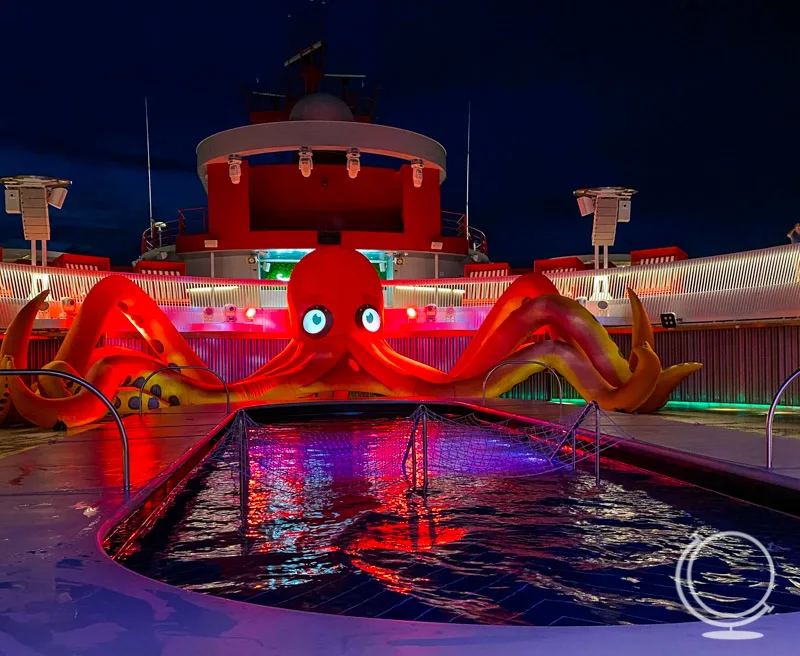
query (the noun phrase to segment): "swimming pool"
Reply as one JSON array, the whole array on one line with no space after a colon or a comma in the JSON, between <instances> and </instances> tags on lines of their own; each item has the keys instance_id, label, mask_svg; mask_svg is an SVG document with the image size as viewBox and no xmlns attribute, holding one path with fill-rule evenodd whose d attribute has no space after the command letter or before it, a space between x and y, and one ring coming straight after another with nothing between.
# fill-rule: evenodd
<instances>
[{"instance_id":1,"label":"swimming pool","mask_svg":"<svg viewBox=\"0 0 800 656\"><path fill-rule=\"evenodd\" d=\"M433 462L427 498L411 492L400 465L409 424L405 419L346 417L274 424L253 431L249 441L250 479L244 505L238 491L239 456L235 443L225 442L196 470L169 509L123 558L126 566L149 577L191 590L274 607L390 619L492 624L552 625L627 624L690 621L679 602L672 579L679 556L695 534L727 530L746 531L768 545L777 566L777 587L769 599L779 613L800 608L800 520L605 459L602 484L596 488L593 475L540 466L538 458L468 430L431 444L442 456ZM695 564L696 585L711 607L745 609L762 596L768 575L761 556L739 545L716 543ZM438 467L436 463L470 462L470 467ZM515 470L522 457L529 460Z\"/></svg>"}]
</instances>

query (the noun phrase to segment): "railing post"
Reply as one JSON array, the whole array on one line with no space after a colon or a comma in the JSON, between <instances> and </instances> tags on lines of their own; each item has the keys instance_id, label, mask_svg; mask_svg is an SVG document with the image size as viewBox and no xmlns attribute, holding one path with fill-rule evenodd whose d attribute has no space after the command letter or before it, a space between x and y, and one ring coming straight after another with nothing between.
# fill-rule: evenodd
<instances>
[{"instance_id":1,"label":"railing post","mask_svg":"<svg viewBox=\"0 0 800 656\"><path fill-rule=\"evenodd\" d=\"M121 438L123 450L122 457L123 498L125 502L129 501L131 492L129 450L129 443L127 434L120 415L114 406L99 389L81 377L68 373L54 370L32 369L0 369L0 377L9 376L32 375L48 375L69 380L80 385L92 393L102 401L113 417Z\"/></svg>"},{"instance_id":2,"label":"railing post","mask_svg":"<svg viewBox=\"0 0 800 656\"><path fill-rule=\"evenodd\" d=\"M423 483L422 488L423 496L427 496L428 484L428 435L427 414L427 410L425 410L422 417L422 435Z\"/></svg>"},{"instance_id":3,"label":"railing post","mask_svg":"<svg viewBox=\"0 0 800 656\"><path fill-rule=\"evenodd\" d=\"M800 368L791 374L783 383L773 398L767 417L766 424L766 458L766 469L773 469L773 424L774 418L780 399L787 388L800 374Z\"/></svg>"},{"instance_id":4,"label":"railing post","mask_svg":"<svg viewBox=\"0 0 800 656\"><path fill-rule=\"evenodd\" d=\"M236 425L239 432L237 436L239 457L239 481L240 503L240 512L242 527L245 532L247 531L249 492L250 469L249 452L249 444L246 424L245 424L243 411L240 410L236 420Z\"/></svg>"},{"instance_id":5,"label":"railing post","mask_svg":"<svg viewBox=\"0 0 800 656\"><path fill-rule=\"evenodd\" d=\"M600 427L600 409L596 402L594 402L595 418L595 480L596 486L600 486L600 440L601 436Z\"/></svg>"},{"instance_id":6,"label":"railing post","mask_svg":"<svg viewBox=\"0 0 800 656\"><path fill-rule=\"evenodd\" d=\"M574 426L571 430L572 454L572 470L573 472L577 471L577 452L577 432Z\"/></svg>"}]
</instances>

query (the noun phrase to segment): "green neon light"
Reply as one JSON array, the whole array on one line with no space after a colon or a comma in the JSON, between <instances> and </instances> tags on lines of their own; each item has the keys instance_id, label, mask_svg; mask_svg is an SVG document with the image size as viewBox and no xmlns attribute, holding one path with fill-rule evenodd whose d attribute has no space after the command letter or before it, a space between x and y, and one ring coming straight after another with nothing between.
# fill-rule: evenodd
<instances>
[{"instance_id":1,"label":"green neon light","mask_svg":"<svg viewBox=\"0 0 800 656\"><path fill-rule=\"evenodd\" d=\"M682 401L668 401L666 408L671 409L724 411L747 410L759 410L768 411L771 405L767 404L729 403L694 402ZM577 398L568 399L566 398L562 401L566 404L579 405L585 405L585 400ZM784 405L777 405L778 409L788 410L790 411L800 409L800 406Z\"/></svg>"}]
</instances>

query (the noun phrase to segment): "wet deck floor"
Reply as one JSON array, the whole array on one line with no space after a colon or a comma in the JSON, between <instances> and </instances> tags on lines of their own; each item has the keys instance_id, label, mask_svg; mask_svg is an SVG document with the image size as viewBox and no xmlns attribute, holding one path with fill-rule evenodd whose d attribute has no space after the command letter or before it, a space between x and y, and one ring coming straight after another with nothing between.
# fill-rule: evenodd
<instances>
[{"instance_id":1,"label":"wet deck floor","mask_svg":"<svg viewBox=\"0 0 800 656\"><path fill-rule=\"evenodd\" d=\"M528 627L449 625L382 621L295 612L238 603L177 589L139 576L110 561L99 547L97 535L121 509L121 442L113 423L62 434L32 430L0 430L0 653L13 655L132 654L246 654L440 654L466 656L496 652L510 655L529 654L546 645L548 653L583 653L589 643L593 653L640 654L706 653L711 642L702 638L702 624L589 627ZM206 437L225 416L222 408L180 409L125 419L130 439L133 490L156 487L168 468ZM759 435L715 427L695 427L660 418L619 415L619 424L638 438L715 457L735 455L739 460L757 465L764 448ZM794 615L762 617L757 626L766 638L725 650L726 654L795 653L800 627ZM558 412L557 406L497 400L489 404L504 411L547 418ZM800 472L800 440L788 440L776 446L776 457L784 463L794 462Z\"/></svg>"}]
</instances>

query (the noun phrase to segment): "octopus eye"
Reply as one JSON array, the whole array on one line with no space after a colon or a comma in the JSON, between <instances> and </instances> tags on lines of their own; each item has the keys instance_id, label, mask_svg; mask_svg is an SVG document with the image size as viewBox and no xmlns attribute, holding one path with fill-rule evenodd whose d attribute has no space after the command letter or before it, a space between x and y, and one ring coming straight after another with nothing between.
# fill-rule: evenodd
<instances>
[{"instance_id":1,"label":"octopus eye","mask_svg":"<svg viewBox=\"0 0 800 656\"><path fill-rule=\"evenodd\" d=\"M324 336L331 329L333 322L333 318L329 310L323 306L314 306L306 311L302 322L303 330L311 336L316 337Z\"/></svg>"},{"instance_id":2,"label":"octopus eye","mask_svg":"<svg viewBox=\"0 0 800 656\"><path fill-rule=\"evenodd\" d=\"M374 333L378 331L381 325L380 315L376 308L368 304L360 307L356 313L356 322L357 326L361 327L370 332Z\"/></svg>"}]
</instances>

